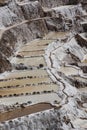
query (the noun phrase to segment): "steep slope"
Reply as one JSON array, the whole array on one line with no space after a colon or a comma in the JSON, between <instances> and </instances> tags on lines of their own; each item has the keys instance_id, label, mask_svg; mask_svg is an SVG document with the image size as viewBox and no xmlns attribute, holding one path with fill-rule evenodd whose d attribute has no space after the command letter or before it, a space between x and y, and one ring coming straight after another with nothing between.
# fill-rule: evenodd
<instances>
[{"instance_id":1,"label":"steep slope","mask_svg":"<svg viewBox=\"0 0 87 130\"><path fill-rule=\"evenodd\" d=\"M42 36L46 33L47 33L47 30L45 26L45 22L43 20L35 21L29 23L25 20L29 19L28 20L30 19L42 17L44 16L43 13L44 15L42 8L38 2L32 2L24 4L19 5L13 0L13 1L8 3L6 6L0 7L1 12L0 15L0 24L1 28L0 39L0 51L8 57L12 55L14 53L15 49L15 47L19 46L28 42L37 37L41 37ZM5 69L4 63L2 66L3 67L3 71L1 71L2 73ZM7 67L6 70L8 70ZM10 63L9 64L10 66Z\"/></svg>"},{"instance_id":2,"label":"steep slope","mask_svg":"<svg viewBox=\"0 0 87 130\"><path fill-rule=\"evenodd\" d=\"M72 1L46 0L35 1L25 0L11 0L11 1L3 3L0 8L1 11L0 16L0 27L1 31L0 36L0 52L1 50L0 56L2 64L1 64L0 72L3 72L12 69L12 71L3 73L0 77L0 130L63 130L87 130L87 67L87 38L86 33L84 27L87 22L87 13L83 9L81 4L76 5L79 1ZM64 4L73 4L75 5L66 5ZM66 6L59 6L61 5L65 5Z\"/></svg>"}]
</instances>

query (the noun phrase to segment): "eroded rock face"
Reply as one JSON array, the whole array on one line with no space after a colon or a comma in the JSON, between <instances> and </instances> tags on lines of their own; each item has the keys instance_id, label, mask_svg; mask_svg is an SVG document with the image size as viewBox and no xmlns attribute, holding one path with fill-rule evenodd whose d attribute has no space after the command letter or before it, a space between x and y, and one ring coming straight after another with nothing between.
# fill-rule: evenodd
<instances>
[{"instance_id":1,"label":"eroded rock face","mask_svg":"<svg viewBox=\"0 0 87 130\"><path fill-rule=\"evenodd\" d=\"M0 51L8 57L12 55L14 53L15 49L15 47L19 46L28 42L34 39L38 36L39 37L43 36L46 32L47 30L45 24L45 22L40 20L41 21L31 21L30 23L26 22L26 20L33 19L45 16L41 6L40 5L36 0L36 2L32 2L24 4L17 4L16 1L12 0L7 6L0 7L0 29L1 27L0 34L0 42L1 48L0 46ZM3 66L3 70L5 70L5 66Z\"/></svg>"},{"instance_id":2,"label":"eroded rock face","mask_svg":"<svg viewBox=\"0 0 87 130\"><path fill-rule=\"evenodd\" d=\"M75 33L82 31L82 28L80 28L80 22L84 19L80 19L84 16L84 11L83 11L81 6L80 5L74 6L67 6L58 8L52 8L50 15L54 17L55 16L59 18L54 18L46 20L30 21L32 22L24 21L34 18L44 17L44 12L42 8L40 4L37 2L31 2L27 0L25 1L15 1L13 0L6 6L0 8L1 10L0 19L1 17L0 26L1 30L0 31L1 35L0 44L1 45L0 52L1 50L0 57L1 61L0 59L1 64L0 68L0 72L4 72L6 70L10 70L11 66L8 60L7 59L14 53L15 49L23 44L25 44L33 39L42 37L44 34L51 30L54 31L64 31L68 30L69 31L73 29L74 33L72 32L68 39L68 36L63 39L57 39L52 44L48 46L46 53L46 59L48 66L48 70L53 79L57 83L62 84L60 90L58 90L58 95L62 100L59 107L56 109L38 113L30 116L20 118L10 121L0 123L0 129L3 130L29 130L71 130L85 130L86 126L83 126L85 120L86 123L87 121L87 106L86 102L87 98L86 94L78 92L77 88L79 89L83 87L83 88L87 86L87 76L83 74L85 70L83 71L80 66L79 63L84 62L87 50L86 43L83 47L84 40L80 38L77 34L76 36L78 43L77 43L75 38L74 37ZM64 2L55 0L55 3L54 1L50 1L46 0L48 1L41 1L39 2L43 5L42 6L51 7L57 6L63 4ZM22 64L18 64L17 69L28 69ZM48 15L49 17L49 14L47 10ZM79 123L82 122L82 124Z\"/></svg>"},{"instance_id":3,"label":"eroded rock face","mask_svg":"<svg viewBox=\"0 0 87 130\"><path fill-rule=\"evenodd\" d=\"M72 29L73 27L78 30L78 27L81 32L81 28L79 24L79 20L77 20L77 26L75 28L74 25L76 24L73 20L72 18L74 15L75 14L77 16L78 14L80 18L78 19L81 19L82 8L79 6L74 7L70 8L69 7L56 8L52 8L50 14L47 12L43 12L46 11L42 9L41 4L37 1L19 1L11 0L7 5L7 6L0 7L0 28L1 48L1 52L6 54L7 57L11 56L15 50L15 47L19 46L22 44L24 44L32 40L33 39L42 37L42 36L48 32L48 30L55 31L63 31ZM28 20L43 17L48 14L48 17L58 17L60 18L55 18L44 20L33 21L29 22L25 20ZM57 1L53 2L55 1L48 2L50 1L40 1L42 4L43 6L43 3L47 5L49 3L55 6L56 6L57 2L59 5L59 2ZM63 3L66 3L68 1L63 1ZM59 10L62 15L60 17ZM76 17L75 19L76 22ZM77 9L77 13L76 11ZM64 13L65 11L65 15ZM6 48L7 46L7 50Z\"/></svg>"},{"instance_id":4,"label":"eroded rock face","mask_svg":"<svg viewBox=\"0 0 87 130\"><path fill-rule=\"evenodd\" d=\"M81 4L78 5L66 5L66 6L55 7L55 8L53 8L50 11L48 10L48 12L45 13L49 14L48 12L50 12L51 17L55 17L56 18L48 19L46 20L46 23L49 30L66 31L66 30L70 30L74 32L76 31L76 32L82 32L82 27L80 23L81 21L83 21L83 18L86 13L85 11L83 11Z\"/></svg>"},{"instance_id":5,"label":"eroded rock face","mask_svg":"<svg viewBox=\"0 0 87 130\"><path fill-rule=\"evenodd\" d=\"M37 1L23 4L24 3L20 4L18 4L14 1L16 0L12 0L7 6L0 7L0 13L1 11L0 16L0 20L1 18L0 23L0 27L2 28L6 27L11 26L18 23L23 22L23 21L28 19L28 20L32 18L36 18L41 17L43 16L43 12L42 8L38 2Z\"/></svg>"},{"instance_id":6,"label":"eroded rock face","mask_svg":"<svg viewBox=\"0 0 87 130\"><path fill-rule=\"evenodd\" d=\"M44 7L49 7L47 8L53 7L57 7L58 6L67 4L69 1L70 0L60 0L62 1L58 0L38 0L36 0L40 2L39 3ZM35 0L16 0L19 2L28 2L35 1Z\"/></svg>"},{"instance_id":7,"label":"eroded rock face","mask_svg":"<svg viewBox=\"0 0 87 130\"><path fill-rule=\"evenodd\" d=\"M4 54L0 53L0 73L2 73L6 70L7 71L11 71L11 65L9 61L7 60L5 56L2 55Z\"/></svg>"}]
</instances>

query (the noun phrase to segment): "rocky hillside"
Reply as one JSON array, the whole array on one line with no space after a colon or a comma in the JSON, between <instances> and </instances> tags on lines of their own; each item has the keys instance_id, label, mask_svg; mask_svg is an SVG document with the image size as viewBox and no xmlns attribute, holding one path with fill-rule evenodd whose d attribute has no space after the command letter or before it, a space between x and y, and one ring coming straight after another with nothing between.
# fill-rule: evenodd
<instances>
[{"instance_id":1,"label":"rocky hillside","mask_svg":"<svg viewBox=\"0 0 87 130\"><path fill-rule=\"evenodd\" d=\"M85 9L87 5L86 0L80 0L82 1L74 0L37 0L0 0L0 74L1 72L0 78L0 130L87 130L87 13ZM46 104L43 107L41 103ZM5 71L7 73L1 73Z\"/></svg>"},{"instance_id":2,"label":"rocky hillside","mask_svg":"<svg viewBox=\"0 0 87 130\"><path fill-rule=\"evenodd\" d=\"M42 6L47 8L52 7L54 7L62 4L62 5L67 3L67 1L61 1L61 2L57 0L55 1L38 1L40 2L34 1L27 1L29 0L21 1L17 1L13 0L11 1L3 0L5 1L1 1L0 14L0 31L1 29L0 38L0 42L1 46L0 48L1 54L5 54L5 57L9 58L14 52L15 51L15 47L20 46L18 45L24 44L32 40L33 39L38 38L44 36L49 30L56 31L54 30L59 31L62 29L62 24L64 27L64 22L61 23L61 16L58 16L58 14L56 14L56 9L52 9L49 13L49 10L43 10ZM38 18L47 17L45 16L51 17L55 17L55 16L60 18L54 18L46 20L39 20L28 22L27 20ZM9 70L8 67L5 69L5 67L3 64L0 72L4 72L6 70ZM71 21L68 20L69 24L72 24ZM11 66L9 62L5 62ZM66 9L65 9L66 11L68 10ZM66 27L68 30L67 26Z\"/></svg>"},{"instance_id":3,"label":"rocky hillside","mask_svg":"<svg viewBox=\"0 0 87 130\"><path fill-rule=\"evenodd\" d=\"M47 29L44 21L43 20L35 21L29 23L27 20L32 19L39 18L44 16L44 13L41 6L40 5L36 0L36 2L24 3L26 4L19 3L21 4L15 3L17 2L13 0L5 5L0 7L0 25L0 43L1 44L0 51L7 57L11 56L14 52L15 51L15 47L19 46L28 42L37 37L42 37L46 32L47 34ZM9 70L8 67L6 69L3 63L1 70L1 72L2 72L6 70L4 69ZM8 61L8 63L10 67L10 63ZM7 64L7 61L6 62Z\"/></svg>"}]
</instances>

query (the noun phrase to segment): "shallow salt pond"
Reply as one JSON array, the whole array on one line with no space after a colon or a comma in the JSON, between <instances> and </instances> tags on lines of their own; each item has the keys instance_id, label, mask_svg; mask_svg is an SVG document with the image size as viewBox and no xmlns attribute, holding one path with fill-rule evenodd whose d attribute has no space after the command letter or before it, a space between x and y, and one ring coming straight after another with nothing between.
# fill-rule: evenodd
<instances>
[{"instance_id":1,"label":"shallow salt pond","mask_svg":"<svg viewBox=\"0 0 87 130\"><path fill-rule=\"evenodd\" d=\"M27 84L37 84L43 82L50 83L51 81L51 79L46 77L43 77L39 78L34 78L28 79L30 78L22 79L23 80L17 79L5 81L3 82L2 80L0 83L0 87L9 86L13 86L20 85L21 86Z\"/></svg>"},{"instance_id":2,"label":"shallow salt pond","mask_svg":"<svg viewBox=\"0 0 87 130\"><path fill-rule=\"evenodd\" d=\"M27 51L23 52L21 51L16 54L19 55L20 55L24 57L29 57L36 56L34 57L39 56L43 56L44 54L44 50L39 50L41 51L31 51L33 52Z\"/></svg>"},{"instance_id":3,"label":"shallow salt pond","mask_svg":"<svg viewBox=\"0 0 87 130\"><path fill-rule=\"evenodd\" d=\"M0 79L4 79L2 78L7 79L14 79L20 77L34 76L32 77L36 76L36 77L40 76L38 77L45 76L43 77L48 76L48 74L46 70L40 69L36 69L34 70L16 70L12 72L9 72L5 74L1 77L0 78Z\"/></svg>"},{"instance_id":4,"label":"shallow salt pond","mask_svg":"<svg viewBox=\"0 0 87 130\"><path fill-rule=\"evenodd\" d=\"M29 51L33 51L44 50L45 46L40 46L30 45L32 46L28 45L30 46L25 46L20 49L19 50L19 51L24 52Z\"/></svg>"},{"instance_id":5,"label":"shallow salt pond","mask_svg":"<svg viewBox=\"0 0 87 130\"><path fill-rule=\"evenodd\" d=\"M87 126L87 120L83 119L85 120L81 119L76 119L74 122L75 127L76 126L79 126L79 130L82 128L86 128L84 129L86 130Z\"/></svg>"},{"instance_id":6,"label":"shallow salt pond","mask_svg":"<svg viewBox=\"0 0 87 130\"><path fill-rule=\"evenodd\" d=\"M65 37L70 33L68 32L57 32L59 33L55 32L51 32L42 39L51 39L55 40L59 38L60 39L64 38Z\"/></svg>"},{"instance_id":7,"label":"shallow salt pond","mask_svg":"<svg viewBox=\"0 0 87 130\"><path fill-rule=\"evenodd\" d=\"M39 66L39 64L43 64L45 67L46 65L45 61L43 57L37 57L23 58L18 58L14 57L11 61L12 64L18 64L22 63L27 66Z\"/></svg>"},{"instance_id":8,"label":"shallow salt pond","mask_svg":"<svg viewBox=\"0 0 87 130\"><path fill-rule=\"evenodd\" d=\"M10 86L14 86L19 85L19 87L13 88L12 87L8 89L6 88L0 90L0 93L3 95L18 94L23 93L24 95L22 96L12 97L8 97L0 98L0 104L2 104L9 105L14 104L17 102L21 103L20 104L25 102L32 101L33 105L34 103L47 102L54 102L54 100L56 100L60 101L60 99L56 93L52 93L54 92L58 92L58 88L61 87L53 83L53 82L48 76L48 72L47 74L46 70L40 69L36 69L34 70L16 70L12 72L9 72L1 77L1 79L8 79L7 81L0 81L0 87ZM16 57L12 57L11 62L13 64L18 64L22 63L27 66L39 66L40 64L44 64L42 65L46 66L46 64L45 60L43 56L44 55L46 46L51 43L55 40L61 38L66 37L67 33L63 32L51 32L43 38L34 40L29 43L28 43L21 47L16 51L15 56L19 55L23 57L20 58ZM50 93L43 93L43 91L53 91ZM22 79L15 79L18 77L26 77ZM39 92L39 94L35 94L34 96L33 92ZM25 95L27 93L31 93L31 95ZM32 78L27 78L28 77L26 76L32 76ZM43 83L44 84L39 84L39 83ZM28 86L29 83L30 86ZM26 85L27 84L27 87Z\"/></svg>"},{"instance_id":9,"label":"shallow salt pond","mask_svg":"<svg viewBox=\"0 0 87 130\"><path fill-rule=\"evenodd\" d=\"M64 66L66 67L60 67L59 71L63 73L68 76L71 75L77 75L79 72L79 70L73 67L68 67Z\"/></svg>"},{"instance_id":10,"label":"shallow salt pond","mask_svg":"<svg viewBox=\"0 0 87 130\"><path fill-rule=\"evenodd\" d=\"M83 92L87 93L87 86L85 87L84 85L84 88L79 88L80 93L81 92Z\"/></svg>"},{"instance_id":11,"label":"shallow salt pond","mask_svg":"<svg viewBox=\"0 0 87 130\"><path fill-rule=\"evenodd\" d=\"M27 93L32 94L34 92L39 92L40 93L44 91L53 91L57 92L58 90L58 86L54 84L46 85L42 84L44 85L29 86L23 87L13 88L7 89L3 90L5 89L1 90L0 91L0 95L4 96L5 95L9 96L10 95L19 94L23 93L26 94Z\"/></svg>"},{"instance_id":12,"label":"shallow salt pond","mask_svg":"<svg viewBox=\"0 0 87 130\"><path fill-rule=\"evenodd\" d=\"M54 102L54 100L56 100L60 101L60 99L56 93L51 93L47 94L43 94L37 95L26 96L14 97L8 98L4 98L0 99L0 104L8 105L12 105L16 103L16 102L20 103L20 104L25 102L26 104L28 101L32 101L33 105L34 104L42 102Z\"/></svg>"}]
</instances>

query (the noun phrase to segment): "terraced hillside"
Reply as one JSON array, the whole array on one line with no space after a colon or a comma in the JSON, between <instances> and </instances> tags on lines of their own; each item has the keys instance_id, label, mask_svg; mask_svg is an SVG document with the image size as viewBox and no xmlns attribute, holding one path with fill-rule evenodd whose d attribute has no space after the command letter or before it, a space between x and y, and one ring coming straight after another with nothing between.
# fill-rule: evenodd
<instances>
[{"instance_id":1,"label":"terraced hillside","mask_svg":"<svg viewBox=\"0 0 87 130\"><path fill-rule=\"evenodd\" d=\"M45 102L54 104L61 101L60 97L57 94L57 92L60 86L58 87L57 85L51 78L47 72L47 67L44 56L46 46L54 40L51 38L49 36L47 40L47 35L45 39L45 37L41 39L37 39L29 43L28 43L24 46L20 47L16 53L15 52L15 57L12 58L11 63L14 64L15 64L17 70L7 73L8 74L4 76L4 79L1 79L0 84L0 97L3 97L0 99L1 101L1 105L3 101L3 104L8 105L12 105L7 109L11 109L10 108L14 110L14 103L16 107L21 106L19 107L25 106L23 107L29 106L29 102L31 107L33 104ZM54 32L54 33L51 34L54 35L56 34L56 37L53 37L56 39L62 35L59 32L58 34ZM0 116L0 120L3 120L2 117L3 116ZM5 117L9 119L11 118L12 120L12 117ZM21 65L23 65L22 67L21 69ZM24 70L20 70L23 69L24 67ZM24 114L25 116L25 113Z\"/></svg>"},{"instance_id":2,"label":"terraced hillside","mask_svg":"<svg viewBox=\"0 0 87 130\"><path fill-rule=\"evenodd\" d=\"M0 72L4 72L0 76L0 130L63 130L87 130L87 87L87 35L87 27L86 29L87 21L87 12L83 9L84 5L84 1L81 1L82 5L77 1L73 3L67 0L61 2L57 0L53 1L48 1L43 0L39 1L32 1L26 0L22 1L16 0L12 0L10 1L0 1L0 11L1 9L0 18L0 42L1 46L0 49L1 57Z\"/></svg>"}]
</instances>

